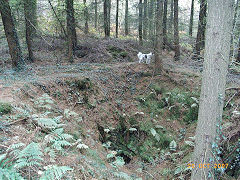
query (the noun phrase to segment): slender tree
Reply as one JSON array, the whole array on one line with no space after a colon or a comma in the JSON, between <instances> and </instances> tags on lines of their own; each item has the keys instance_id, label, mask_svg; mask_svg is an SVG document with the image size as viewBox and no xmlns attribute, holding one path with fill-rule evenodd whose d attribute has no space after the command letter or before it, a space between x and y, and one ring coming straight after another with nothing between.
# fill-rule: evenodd
<instances>
[{"instance_id":1,"label":"slender tree","mask_svg":"<svg viewBox=\"0 0 240 180\"><path fill-rule=\"evenodd\" d=\"M149 21L149 38L152 42L154 38L153 35L153 31L154 33L153 29L154 25L153 27L153 18L154 4L154 0L150 0L149 5L148 17Z\"/></svg>"},{"instance_id":2,"label":"slender tree","mask_svg":"<svg viewBox=\"0 0 240 180\"><path fill-rule=\"evenodd\" d=\"M163 41L163 0L157 0L156 17L156 29L155 52L155 73L158 74L162 72L163 70L162 59L161 55L162 57Z\"/></svg>"},{"instance_id":3,"label":"slender tree","mask_svg":"<svg viewBox=\"0 0 240 180\"><path fill-rule=\"evenodd\" d=\"M143 10L143 5L142 0L139 0L139 23L138 27L139 37L139 42L141 46L143 43L143 12L142 14Z\"/></svg>"},{"instance_id":4,"label":"slender tree","mask_svg":"<svg viewBox=\"0 0 240 180\"><path fill-rule=\"evenodd\" d=\"M16 70L22 69L21 68L24 63L24 59L23 59L21 50L20 46L19 41L15 27L11 11L8 0L1 0L0 3L0 11L4 28L5 34L7 39L9 50L9 52L11 56L12 62L12 68Z\"/></svg>"},{"instance_id":5,"label":"slender tree","mask_svg":"<svg viewBox=\"0 0 240 180\"><path fill-rule=\"evenodd\" d=\"M95 16L94 21L94 26L97 31L98 21L98 4L97 0L95 0L94 6L95 14L94 18Z\"/></svg>"},{"instance_id":6,"label":"slender tree","mask_svg":"<svg viewBox=\"0 0 240 180\"><path fill-rule=\"evenodd\" d=\"M56 18L60 25L62 31L65 37L67 37L67 35L66 31L62 22L59 18L51 2L51 0L48 0L48 2Z\"/></svg>"},{"instance_id":7,"label":"slender tree","mask_svg":"<svg viewBox=\"0 0 240 180\"><path fill-rule=\"evenodd\" d=\"M238 52L236 60L239 64L240 62L240 38L239 36L238 43Z\"/></svg>"},{"instance_id":8,"label":"slender tree","mask_svg":"<svg viewBox=\"0 0 240 180\"><path fill-rule=\"evenodd\" d=\"M87 7L86 0L83 0L84 4L84 11L85 25L84 33L87 34L89 33L88 18L89 20L88 8Z\"/></svg>"},{"instance_id":9,"label":"slender tree","mask_svg":"<svg viewBox=\"0 0 240 180\"><path fill-rule=\"evenodd\" d=\"M118 38L118 30L119 24L118 20L119 16L119 0L117 0L116 13L116 38Z\"/></svg>"},{"instance_id":10,"label":"slender tree","mask_svg":"<svg viewBox=\"0 0 240 180\"><path fill-rule=\"evenodd\" d=\"M143 21L143 39L147 39L147 35L148 23L147 13L148 5L148 1L146 0L144 0L144 5L143 3L144 8Z\"/></svg>"},{"instance_id":11,"label":"slender tree","mask_svg":"<svg viewBox=\"0 0 240 180\"><path fill-rule=\"evenodd\" d=\"M237 18L239 15L238 16L239 12L238 10L239 6L239 0L237 0L235 4L234 19L233 23L233 27L231 39L231 44L230 57L232 57L234 53L234 48L235 50L234 44L233 42L235 42L232 40L236 39L236 29L239 29L240 27L238 26L240 26L238 22L237 23Z\"/></svg>"},{"instance_id":12,"label":"slender tree","mask_svg":"<svg viewBox=\"0 0 240 180\"><path fill-rule=\"evenodd\" d=\"M168 0L164 0L164 6L163 21L163 48L165 49L166 48L167 40L167 14L168 4Z\"/></svg>"},{"instance_id":13,"label":"slender tree","mask_svg":"<svg viewBox=\"0 0 240 180\"><path fill-rule=\"evenodd\" d=\"M126 36L129 35L129 31L128 22L128 0L126 0L125 3L125 34Z\"/></svg>"},{"instance_id":14,"label":"slender tree","mask_svg":"<svg viewBox=\"0 0 240 180\"><path fill-rule=\"evenodd\" d=\"M204 50L205 42L205 34L206 24L207 8L207 0L201 0L200 3L200 11L199 15L198 30L196 42L194 53L193 59L199 59L200 57L200 52L203 48Z\"/></svg>"},{"instance_id":15,"label":"slender tree","mask_svg":"<svg viewBox=\"0 0 240 180\"><path fill-rule=\"evenodd\" d=\"M178 0L174 0L174 43L175 55L174 57L175 61L181 60L180 59L180 53L179 38L178 22Z\"/></svg>"},{"instance_id":16,"label":"slender tree","mask_svg":"<svg viewBox=\"0 0 240 180\"><path fill-rule=\"evenodd\" d=\"M34 28L32 28L32 35L35 36L36 36L36 29L38 25L37 16L37 0L32 0L32 6L30 10L32 15L32 23Z\"/></svg>"},{"instance_id":17,"label":"slender tree","mask_svg":"<svg viewBox=\"0 0 240 180\"><path fill-rule=\"evenodd\" d=\"M168 28L169 26L168 30L170 34L173 34L173 26L174 22L173 24L174 19L173 21L174 17L174 0L171 0L171 7L169 8L171 8L169 21L169 25Z\"/></svg>"},{"instance_id":18,"label":"slender tree","mask_svg":"<svg viewBox=\"0 0 240 180\"><path fill-rule=\"evenodd\" d=\"M192 171L191 180L210 179L219 179L215 175L212 167L216 161L218 163L217 157L219 149L218 146L221 129L221 124L223 109L225 93L226 78L229 61L230 45L231 34L233 19L233 8L234 0L208 0L208 14L207 18L206 41L206 46L205 50L202 83L197 127L194 154L194 163L196 166ZM198 168L202 164L206 164L205 168ZM211 165L208 169L207 164Z\"/></svg>"},{"instance_id":19,"label":"slender tree","mask_svg":"<svg viewBox=\"0 0 240 180\"><path fill-rule=\"evenodd\" d=\"M192 0L191 9L190 21L189 26L189 36L192 36L193 28L193 24L194 10L194 0Z\"/></svg>"},{"instance_id":20,"label":"slender tree","mask_svg":"<svg viewBox=\"0 0 240 180\"><path fill-rule=\"evenodd\" d=\"M32 8L34 5L34 0L24 0L24 10L25 22L26 38L26 42L28 50L28 59L31 63L32 62L34 61L33 52L32 43L33 45L33 40L34 30L33 32L34 27L34 23L33 21L34 17L33 13Z\"/></svg>"}]
</instances>

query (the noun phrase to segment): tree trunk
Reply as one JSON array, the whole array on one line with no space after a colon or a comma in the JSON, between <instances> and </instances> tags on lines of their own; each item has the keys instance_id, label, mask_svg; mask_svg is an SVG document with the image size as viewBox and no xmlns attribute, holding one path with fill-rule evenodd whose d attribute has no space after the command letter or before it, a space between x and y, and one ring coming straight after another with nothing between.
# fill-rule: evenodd
<instances>
[{"instance_id":1,"label":"tree trunk","mask_svg":"<svg viewBox=\"0 0 240 180\"><path fill-rule=\"evenodd\" d=\"M111 22L111 0L108 0L108 33L110 37Z\"/></svg>"},{"instance_id":2,"label":"tree trunk","mask_svg":"<svg viewBox=\"0 0 240 180\"><path fill-rule=\"evenodd\" d=\"M75 30L75 24L73 8L73 0L66 0L67 16L67 27L68 43L68 56L69 62L73 63L73 54L75 49L77 45L75 35L76 31Z\"/></svg>"},{"instance_id":3,"label":"tree trunk","mask_svg":"<svg viewBox=\"0 0 240 180\"><path fill-rule=\"evenodd\" d=\"M155 72L156 74L160 74L163 70L162 59L163 39L163 0L157 0L156 18L156 33L155 50Z\"/></svg>"},{"instance_id":4,"label":"tree trunk","mask_svg":"<svg viewBox=\"0 0 240 180\"><path fill-rule=\"evenodd\" d=\"M24 10L25 22L26 38L26 42L28 50L28 59L30 62L34 62L33 51L32 47L33 37L33 31L34 27L33 29L34 24L33 23L33 19L34 15L31 13L33 13L32 9L34 1L35 0L24 0Z\"/></svg>"},{"instance_id":5,"label":"tree trunk","mask_svg":"<svg viewBox=\"0 0 240 180\"><path fill-rule=\"evenodd\" d=\"M198 30L196 42L193 59L199 59L200 57L200 52L203 48L204 50L205 42L204 44L205 40L205 34L206 24L207 8L207 0L201 0L200 5L199 21L198 24Z\"/></svg>"},{"instance_id":6,"label":"tree trunk","mask_svg":"<svg viewBox=\"0 0 240 180\"><path fill-rule=\"evenodd\" d=\"M126 36L129 35L129 31L128 22L128 0L126 0L125 5L125 34Z\"/></svg>"},{"instance_id":7,"label":"tree trunk","mask_svg":"<svg viewBox=\"0 0 240 180\"><path fill-rule=\"evenodd\" d=\"M171 9L169 23L169 32L172 36L173 34L173 26L174 22L173 24L174 19L173 21L174 17L174 0L171 0Z\"/></svg>"},{"instance_id":8,"label":"tree trunk","mask_svg":"<svg viewBox=\"0 0 240 180\"><path fill-rule=\"evenodd\" d=\"M238 53L236 61L239 63L240 63L240 38L239 36L238 45Z\"/></svg>"},{"instance_id":9,"label":"tree trunk","mask_svg":"<svg viewBox=\"0 0 240 180\"><path fill-rule=\"evenodd\" d=\"M165 49L166 48L167 40L167 12L168 4L168 0L164 0L164 7L163 22L163 48Z\"/></svg>"},{"instance_id":10,"label":"tree trunk","mask_svg":"<svg viewBox=\"0 0 240 180\"><path fill-rule=\"evenodd\" d=\"M32 13L32 23L34 28L32 28L33 37L34 36L36 36L36 30L38 25L37 18L37 0L33 0L32 3L32 8L30 9Z\"/></svg>"},{"instance_id":11,"label":"tree trunk","mask_svg":"<svg viewBox=\"0 0 240 180\"><path fill-rule=\"evenodd\" d=\"M118 38L118 26L119 28L118 22L119 24L118 20L119 14L118 16L119 10L119 0L117 0L116 13L116 38Z\"/></svg>"},{"instance_id":12,"label":"tree trunk","mask_svg":"<svg viewBox=\"0 0 240 180\"><path fill-rule=\"evenodd\" d=\"M234 52L235 46L234 48L235 43L233 43L234 41L232 40L236 39L236 33L237 35L236 30L237 29L239 29L239 23L237 23L237 18L239 15L237 14L239 14L238 10L239 4L239 0L237 0L236 4L235 5L234 17L233 26L232 34L231 39L231 44L230 57L233 57L234 59Z\"/></svg>"},{"instance_id":13,"label":"tree trunk","mask_svg":"<svg viewBox=\"0 0 240 180\"><path fill-rule=\"evenodd\" d=\"M144 11L143 22L143 38L146 39L147 39L147 34L148 24L147 13L148 5L148 1L146 0L144 0L144 5L143 3L144 7Z\"/></svg>"},{"instance_id":14,"label":"tree trunk","mask_svg":"<svg viewBox=\"0 0 240 180\"><path fill-rule=\"evenodd\" d=\"M149 38L152 42L154 40L153 33L154 32L153 29L154 25L153 27L153 18L154 4L154 0L150 0L149 9L148 17L149 21Z\"/></svg>"},{"instance_id":15,"label":"tree trunk","mask_svg":"<svg viewBox=\"0 0 240 180\"><path fill-rule=\"evenodd\" d=\"M108 3L109 5L108 1L110 0L104 0L104 7L103 5L104 9L104 29L105 37L109 37L110 35L109 31L108 28L109 30L108 25L109 25L108 20Z\"/></svg>"},{"instance_id":16,"label":"tree trunk","mask_svg":"<svg viewBox=\"0 0 240 180\"><path fill-rule=\"evenodd\" d=\"M143 34L142 30L143 22L143 14L142 13L143 9L143 5L142 0L139 0L139 24L138 28L139 34L139 41L140 45L143 45Z\"/></svg>"},{"instance_id":17,"label":"tree trunk","mask_svg":"<svg viewBox=\"0 0 240 180\"><path fill-rule=\"evenodd\" d=\"M230 44L231 34L233 18L233 6L234 0L208 0L208 13L207 20L206 41L206 45L204 59L204 64L202 82L199 111L198 116L198 122L196 132L196 136L194 154L194 161L195 167L192 171L192 180L209 179L219 179L218 177L214 177L214 163L219 161L214 158L217 158L219 149L218 146L221 135L221 126L222 116L225 94L225 88L227 71L229 62ZM207 168L199 168L200 164L205 164ZM207 167L207 164L210 164L210 168Z\"/></svg>"},{"instance_id":18,"label":"tree trunk","mask_svg":"<svg viewBox=\"0 0 240 180\"><path fill-rule=\"evenodd\" d=\"M83 0L84 4L84 12L85 22L85 26L84 33L87 34L89 33L88 20L89 19L88 10L86 2L86 0Z\"/></svg>"},{"instance_id":19,"label":"tree trunk","mask_svg":"<svg viewBox=\"0 0 240 180\"><path fill-rule=\"evenodd\" d=\"M179 38L178 22L178 0L174 0L174 41L175 51L175 55L174 57L175 61L181 60L180 59L180 53Z\"/></svg>"},{"instance_id":20,"label":"tree trunk","mask_svg":"<svg viewBox=\"0 0 240 180\"><path fill-rule=\"evenodd\" d=\"M192 0L191 9L190 21L189 26L189 36L193 37L192 36L193 28L193 24L194 10L194 0Z\"/></svg>"},{"instance_id":21,"label":"tree trunk","mask_svg":"<svg viewBox=\"0 0 240 180\"><path fill-rule=\"evenodd\" d=\"M0 11L4 28L5 34L7 39L9 50L9 52L11 56L12 62L12 67L13 69L18 70L22 68L22 65L24 65L24 59L23 59L21 50L18 37L17 34L14 24L14 23L11 11L8 1L9 0L1 0L0 3Z\"/></svg>"},{"instance_id":22,"label":"tree trunk","mask_svg":"<svg viewBox=\"0 0 240 180\"><path fill-rule=\"evenodd\" d=\"M95 4L94 9L95 7L95 13L94 26L97 31L98 21L98 5L97 0L95 0Z\"/></svg>"}]
</instances>

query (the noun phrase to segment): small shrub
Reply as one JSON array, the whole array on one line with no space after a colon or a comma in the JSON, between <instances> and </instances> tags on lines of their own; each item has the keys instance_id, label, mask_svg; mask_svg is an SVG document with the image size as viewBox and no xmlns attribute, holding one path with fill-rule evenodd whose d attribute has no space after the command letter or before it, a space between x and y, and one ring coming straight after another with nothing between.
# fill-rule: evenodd
<instances>
[{"instance_id":1,"label":"small shrub","mask_svg":"<svg viewBox=\"0 0 240 180\"><path fill-rule=\"evenodd\" d=\"M12 106L10 104L6 103L0 103L0 115L2 115L6 114L11 113L12 109Z\"/></svg>"}]
</instances>

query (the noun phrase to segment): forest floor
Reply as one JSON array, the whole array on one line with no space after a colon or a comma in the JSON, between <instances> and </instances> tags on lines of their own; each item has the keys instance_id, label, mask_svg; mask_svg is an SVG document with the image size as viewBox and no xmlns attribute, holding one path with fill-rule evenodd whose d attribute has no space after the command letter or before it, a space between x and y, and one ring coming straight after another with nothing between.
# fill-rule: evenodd
<instances>
[{"instance_id":1,"label":"forest floor","mask_svg":"<svg viewBox=\"0 0 240 180\"><path fill-rule=\"evenodd\" d=\"M54 100L54 105L49 111L64 117L64 130L69 134L73 135L75 139L81 138L90 149L79 153L70 147L65 149L66 155L58 155L57 164L71 167L75 170L68 178L73 179L135 179L139 178L146 179L188 179L190 174L186 164L190 161L193 148L189 142L194 135L196 124L196 112L192 108L198 101L199 95L201 84L201 72L202 66L201 62L195 62L186 57L179 62L174 62L172 52L164 51L163 56L163 64L166 71L163 75L153 76L153 70L154 64L139 64L136 55L139 49L133 42L128 50L129 43L118 43L114 40L110 45L110 52L106 41L97 47L97 51L85 49L89 54L82 58L75 57L75 63L65 63L63 54L57 48L52 51L39 49L36 53L36 63L26 65L26 70L21 72L15 72L7 68L3 69L0 73L0 102L10 104L13 108L12 113L3 116L3 120L8 120L10 125L7 133L2 129L0 133L2 147L9 147L12 143L38 141L36 135L42 137L44 132L36 132L34 126L29 125L34 114L44 113L37 108L35 102L46 93ZM231 116L233 111L239 110L239 92L234 89L227 92L224 124L227 125L224 130L225 135L235 143L239 133L239 122ZM240 87L240 73L232 72L228 75L227 87ZM77 113L82 121L78 121L73 117L68 118L65 113L67 109ZM91 60L92 54L107 60L97 63L97 60ZM23 110L29 112L25 118L12 118L21 115ZM168 147L173 140L177 143L177 147ZM83 47L93 47L94 41ZM47 158L45 165L52 163ZM113 50L123 54L118 56ZM125 166L118 162L124 160ZM161 135L160 141L156 135ZM109 141L113 144L108 146ZM109 154L114 155L109 158ZM119 161L118 157L123 157ZM229 173L226 177L230 178ZM230 171L233 175L238 176Z\"/></svg>"}]
</instances>

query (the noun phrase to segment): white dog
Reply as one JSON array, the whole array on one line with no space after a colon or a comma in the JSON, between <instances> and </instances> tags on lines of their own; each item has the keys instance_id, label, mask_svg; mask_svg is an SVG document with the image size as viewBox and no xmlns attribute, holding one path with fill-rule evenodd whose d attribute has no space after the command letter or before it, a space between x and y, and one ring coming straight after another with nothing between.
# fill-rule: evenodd
<instances>
[{"instance_id":1,"label":"white dog","mask_svg":"<svg viewBox=\"0 0 240 180\"><path fill-rule=\"evenodd\" d=\"M153 53L151 52L148 54L144 54L140 52L139 52L137 56L138 56L139 62L140 63L145 61L147 64L150 64L151 59L153 55Z\"/></svg>"}]
</instances>

